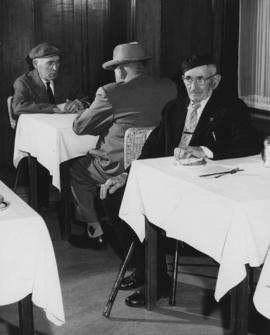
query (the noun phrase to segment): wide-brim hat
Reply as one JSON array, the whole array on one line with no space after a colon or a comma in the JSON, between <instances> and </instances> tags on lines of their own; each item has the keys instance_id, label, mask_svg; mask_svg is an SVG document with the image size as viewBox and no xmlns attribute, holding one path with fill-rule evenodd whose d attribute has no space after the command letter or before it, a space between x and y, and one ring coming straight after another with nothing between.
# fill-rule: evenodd
<instances>
[{"instance_id":1,"label":"wide-brim hat","mask_svg":"<svg viewBox=\"0 0 270 335\"><path fill-rule=\"evenodd\" d=\"M33 59L40 58L44 58L52 56L60 56L61 52L58 48L51 44L46 42L43 42L32 48L29 53L29 58L33 60Z\"/></svg>"},{"instance_id":2,"label":"wide-brim hat","mask_svg":"<svg viewBox=\"0 0 270 335\"><path fill-rule=\"evenodd\" d=\"M104 63L102 67L107 70L113 70L118 66L124 64L142 61L145 61L151 59L152 57L148 55L146 55L144 50L140 43L136 42L131 42L129 43L117 45L114 49L113 54L113 59Z\"/></svg>"}]
</instances>

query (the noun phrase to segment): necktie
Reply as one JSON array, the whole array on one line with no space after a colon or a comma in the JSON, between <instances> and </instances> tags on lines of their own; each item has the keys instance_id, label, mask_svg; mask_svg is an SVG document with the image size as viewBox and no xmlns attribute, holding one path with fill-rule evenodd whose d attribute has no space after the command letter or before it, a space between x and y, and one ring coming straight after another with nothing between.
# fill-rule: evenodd
<instances>
[{"instance_id":1,"label":"necktie","mask_svg":"<svg viewBox=\"0 0 270 335\"><path fill-rule=\"evenodd\" d=\"M184 128L179 146L184 146L188 145L190 141L196 127L197 123L197 111L200 107L200 103L197 103L191 102L188 107L188 110Z\"/></svg>"},{"instance_id":2,"label":"necktie","mask_svg":"<svg viewBox=\"0 0 270 335\"><path fill-rule=\"evenodd\" d=\"M46 86L47 92L49 99L50 103L54 104L55 102L55 100L50 84L49 80L47 83L46 81Z\"/></svg>"}]
</instances>

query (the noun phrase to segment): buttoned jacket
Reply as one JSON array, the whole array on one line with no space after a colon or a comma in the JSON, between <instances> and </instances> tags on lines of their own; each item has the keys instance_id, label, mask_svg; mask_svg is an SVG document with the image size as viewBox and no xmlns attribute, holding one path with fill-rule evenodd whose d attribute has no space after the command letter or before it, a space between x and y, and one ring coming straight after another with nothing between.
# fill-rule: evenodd
<instances>
[{"instance_id":1,"label":"buttoned jacket","mask_svg":"<svg viewBox=\"0 0 270 335\"><path fill-rule=\"evenodd\" d=\"M219 159L232 158L253 155L259 153L263 147L256 131L252 125L248 109L244 102L237 98L229 98L225 96L220 92L214 92L204 108L198 123L190 141L189 145L194 146L205 146L211 150L215 159ZM183 132L189 99L182 97L168 103L164 109L162 118L160 124L151 133L143 148L140 158L151 158L169 156L174 154L174 148L178 146Z\"/></svg>"},{"instance_id":2,"label":"buttoned jacket","mask_svg":"<svg viewBox=\"0 0 270 335\"><path fill-rule=\"evenodd\" d=\"M57 78L54 81L54 88L55 104L51 104L44 84L41 80L39 76L38 71L35 69L15 79L17 80L14 83L14 92L13 101L12 105L14 114L19 115L23 113L54 113L53 109L57 103L58 104L65 103L66 99L72 100L77 99L84 101L89 101L89 98L80 91L77 86L69 76L61 75L59 74Z\"/></svg>"}]
</instances>

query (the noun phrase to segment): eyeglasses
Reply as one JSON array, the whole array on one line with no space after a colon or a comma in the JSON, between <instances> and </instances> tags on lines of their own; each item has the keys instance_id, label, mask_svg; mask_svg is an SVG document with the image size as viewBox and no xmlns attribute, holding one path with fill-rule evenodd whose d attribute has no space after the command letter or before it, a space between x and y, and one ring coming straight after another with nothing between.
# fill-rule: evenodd
<instances>
[{"instance_id":1,"label":"eyeglasses","mask_svg":"<svg viewBox=\"0 0 270 335\"><path fill-rule=\"evenodd\" d=\"M183 74L182 78L184 82L188 85L190 85L194 82L196 81L199 86L203 86L205 85L207 80L208 80L218 74L216 73L208 77L204 78L203 76L194 77L188 76L184 76Z\"/></svg>"}]
</instances>

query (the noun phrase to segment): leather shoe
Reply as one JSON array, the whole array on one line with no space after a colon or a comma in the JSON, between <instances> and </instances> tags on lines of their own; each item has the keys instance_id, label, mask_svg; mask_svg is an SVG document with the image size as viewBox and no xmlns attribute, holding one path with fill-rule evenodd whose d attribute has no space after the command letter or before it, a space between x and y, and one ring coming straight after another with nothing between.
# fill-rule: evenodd
<instances>
[{"instance_id":1,"label":"leather shoe","mask_svg":"<svg viewBox=\"0 0 270 335\"><path fill-rule=\"evenodd\" d=\"M107 245L107 243L104 237L104 235L101 235L95 238L89 238L89 237L86 232L84 234L79 236L75 235L72 235L69 239L69 243L73 246L84 249L95 249L97 250L106 249Z\"/></svg>"},{"instance_id":2,"label":"leather shoe","mask_svg":"<svg viewBox=\"0 0 270 335\"><path fill-rule=\"evenodd\" d=\"M130 275L124 278L123 279L120 285L119 289L122 290L132 290L140 287L144 285L144 280L136 277L135 272L132 272Z\"/></svg>"},{"instance_id":3,"label":"leather shoe","mask_svg":"<svg viewBox=\"0 0 270 335\"><path fill-rule=\"evenodd\" d=\"M126 298L125 301L126 305L127 305L130 307L144 307L146 304L145 294L145 290L144 287L135 292L131 295ZM169 296L169 290L165 289L167 290L163 290L157 294L157 300L164 298Z\"/></svg>"}]
</instances>

